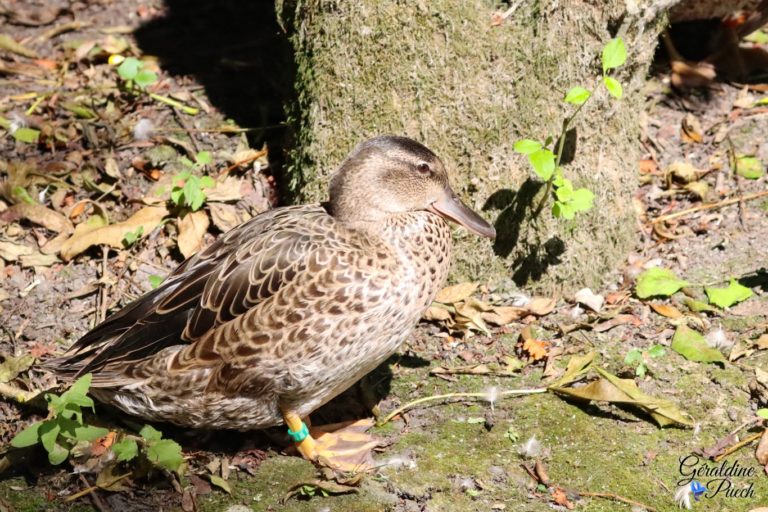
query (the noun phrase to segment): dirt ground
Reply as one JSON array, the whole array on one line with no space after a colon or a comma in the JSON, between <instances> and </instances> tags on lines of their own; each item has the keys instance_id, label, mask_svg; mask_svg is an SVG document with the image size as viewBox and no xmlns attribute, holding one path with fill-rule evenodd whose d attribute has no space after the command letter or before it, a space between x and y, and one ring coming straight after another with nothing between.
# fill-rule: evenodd
<instances>
[{"instance_id":1,"label":"dirt ground","mask_svg":"<svg viewBox=\"0 0 768 512\"><path fill-rule=\"evenodd\" d=\"M572 297L530 297L510 283L462 284L389 362L312 417L315 425L377 413L380 419L410 401L435 395L473 393L479 395L423 402L372 430L385 441L375 471L360 482L328 482L309 462L282 453L287 441L282 429L257 433L193 432L164 424L156 428L182 445L188 468L181 475L123 467L132 475L116 490L100 489L95 454L50 467L42 449L11 450L0 464L0 510L406 511L477 510L678 510L675 494L693 468L709 492L691 505L694 510L743 511L768 505L767 448L755 449L763 427L756 413L768 403L768 269L768 197L765 87L714 84L709 90L682 95L671 90L662 65L646 83L647 108L641 119L645 156L626 177L640 182L635 199L638 244L625 266L607 278L600 307ZM280 171L282 149L290 140L281 105L291 98L292 61L269 2L138 1L42 2L7 0L0 11L0 34L10 35L17 46L0 40L0 355L0 383L22 390L50 390L58 383L36 363L58 353L116 309L149 290L190 253L238 223L278 203L284 181ZM564 377L568 361L589 355L593 370L569 390L583 390L598 377L596 368L635 382L643 394L665 400L681 420L661 429L643 397L618 403L578 400L550 392L505 397L505 390L545 389ZM636 277L654 265L669 269L689 284L671 297L637 298ZM16 433L46 413L6 398L0 402L0 443L6 447ZM671 347L682 325L702 334L723 360L713 363L689 360ZM749 288L753 296L731 307L698 311L707 300L703 287L725 287L732 278ZM175 188L183 173L214 178L199 209L179 203ZM145 88L128 84L112 55L147 57L141 68L158 76ZM142 424L98 403L94 422L114 430L135 431ZM723 465L742 470L726 478L705 470ZM140 211L151 219L137 222Z\"/></svg>"}]
</instances>

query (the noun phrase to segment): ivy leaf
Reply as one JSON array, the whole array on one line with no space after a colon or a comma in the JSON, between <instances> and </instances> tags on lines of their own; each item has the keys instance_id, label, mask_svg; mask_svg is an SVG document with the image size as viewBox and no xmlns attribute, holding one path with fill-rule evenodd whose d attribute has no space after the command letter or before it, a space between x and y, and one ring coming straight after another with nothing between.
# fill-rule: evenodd
<instances>
[{"instance_id":1,"label":"ivy leaf","mask_svg":"<svg viewBox=\"0 0 768 512\"><path fill-rule=\"evenodd\" d=\"M129 461L135 458L138 454L138 445L136 441L132 439L123 439L123 440L113 445L112 450L116 455L117 461Z\"/></svg>"},{"instance_id":2,"label":"ivy leaf","mask_svg":"<svg viewBox=\"0 0 768 512\"><path fill-rule=\"evenodd\" d=\"M636 290L637 296L642 299L654 296L670 296L689 284L687 281L678 279L676 275L670 270L657 267L653 267L640 274L637 281Z\"/></svg>"},{"instance_id":3,"label":"ivy leaf","mask_svg":"<svg viewBox=\"0 0 768 512\"><path fill-rule=\"evenodd\" d=\"M603 81L609 93L612 96L618 99L622 97L623 93L623 89L621 85L615 78L608 76L604 76Z\"/></svg>"},{"instance_id":4,"label":"ivy leaf","mask_svg":"<svg viewBox=\"0 0 768 512\"><path fill-rule=\"evenodd\" d=\"M514 151L523 154L528 155L537 151L541 149L542 147L541 143L533 140L527 139L517 141L514 145Z\"/></svg>"},{"instance_id":5,"label":"ivy leaf","mask_svg":"<svg viewBox=\"0 0 768 512\"><path fill-rule=\"evenodd\" d=\"M142 438L149 442L158 441L162 439L162 433L154 428L150 425L146 425L140 430L139 434Z\"/></svg>"},{"instance_id":6,"label":"ivy leaf","mask_svg":"<svg viewBox=\"0 0 768 512\"><path fill-rule=\"evenodd\" d=\"M726 308L750 298L753 294L751 289L739 284L735 279L731 279L728 288L715 288L705 287L705 291L711 304L714 304L722 308Z\"/></svg>"},{"instance_id":7,"label":"ivy leaf","mask_svg":"<svg viewBox=\"0 0 768 512\"><path fill-rule=\"evenodd\" d=\"M621 66L625 63L627 56L626 49L623 40L619 37L617 37L608 42L603 49L602 56L602 65L604 74L608 70Z\"/></svg>"},{"instance_id":8,"label":"ivy leaf","mask_svg":"<svg viewBox=\"0 0 768 512\"><path fill-rule=\"evenodd\" d=\"M682 324L676 331L673 337L671 345L672 350L680 354L687 359L692 361L725 364L725 358L722 353L718 350L709 346L704 337L699 333Z\"/></svg>"},{"instance_id":9,"label":"ivy leaf","mask_svg":"<svg viewBox=\"0 0 768 512\"><path fill-rule=\"evenodd\" d=\"M40 421L29 426L15 435L11 442L10 441L11 446L18 448L22 448L35 445L39 442L40 436L39 431L44 422Z\"/></svg>"},{"instance_id":10,"label":"ivy leaf","mask_svg":"<svg viewBox=\"0 0 768 512\"><path fill-rule=\"evenodd\" d=\"M591 92L583 87L576 86L570 89L566 94L564 98L564 102L576 105L583 105L591 96Z\"/></svg>"},{"instance_id":11,"label":"ivy leaf","mask_svg":"<svg viewBox=\"0 0 768 512\"><path fill-rule=\"evenodd\" d=\"M146 452L147 458L155 465L171 471L177 471L184 461L181 451L180 445L174 441L169 439L163 439L150 444Z\"/></svg>"},{"instance_id":12,"label":"ivy leaf","mask_svg":"<svg viewBox=\"0 0 768 512\"><path fill-rule=\"evenodd\" d=\"M528 159L536 174L544 181L548 181L553 174L555 169L555 156L553 152L547 149L541 149L529 154Z\"/></svg>"}]
</instances>

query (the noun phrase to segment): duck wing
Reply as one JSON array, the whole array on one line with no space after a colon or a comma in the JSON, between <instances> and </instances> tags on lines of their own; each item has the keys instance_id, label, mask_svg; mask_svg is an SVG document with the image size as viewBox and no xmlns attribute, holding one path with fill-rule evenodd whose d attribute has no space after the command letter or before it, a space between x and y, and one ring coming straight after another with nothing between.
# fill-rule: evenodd
<instances>
[{"instance_id":1,"label":"duck wing","mask_svg":"<svg viewBox=\"0 0 768 512\"><path fill-rule=\"evenodd\" d=\"M321 205L278 208L257 216L221 237L211 245L179 266L161 285L114 314L75 343L62 358L51 361L47 366L63 376L73 377L90 372L97 373L111 363L129 364L146 358L169 346L192 343L215 327L244 313L292 281L305 265L311 254L322 244L335 243L331 226L334 222Z\"/></svg>"}]
</instances>

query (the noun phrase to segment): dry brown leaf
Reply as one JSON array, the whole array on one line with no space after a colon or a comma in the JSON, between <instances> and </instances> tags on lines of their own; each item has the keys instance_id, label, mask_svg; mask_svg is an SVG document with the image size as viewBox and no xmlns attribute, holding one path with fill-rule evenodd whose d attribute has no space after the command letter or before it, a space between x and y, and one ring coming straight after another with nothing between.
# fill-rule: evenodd
<instances>
[{"instance_id":1,"label":"dry brown leaf","mask_svg":"<svg viewBox=\"0 0 768 512\"><path fill-rule=\"evenodd\" d=\"M451 320L451 313L447 310L441 307L434 306L430 306L423 315L423 319L429 321L444 321Z\"/></svg>"},{"instance_id":2,"label":"dry brown leaf","mask_svg":"<svg viewBox=\"0 0 768 512\"><path fill-rule=\"evenodd\" d=\"M584 288L575 293L574 297L577 302L591 309L596 312L600 312L604 302L604 298L602 295L596 294L589 288Z\"/></svg>"},{"instance_id":3,"label":"dry brown leaf","mask_svg":"<svg viewBox=\"0 0 768 512\"><path fill-rule=\"evenodd\" d=\"M207 231L209 224L209 220L207 214L203 211L198 211L187 214L179 222L178 247L183 256L187 258L197 252L201 247L204 235Z\"/></svg>"},{"instance_id":4,"label":"dry brown leaf","mask_svg":"<svg viewBox=\"0 0 768 512\"><path fill-rule=\"evenodd\" d=\"M703 139L701 123L696 116L691 113L688 113L683 120L681 127L681 138L683 142L694 143L700 143Z\"/></svg>"},{"instance_id":5,"label":"dry brown leaf","mask_svg":"<svg viewBox=\"0 0 768 512\"><path fill-rule=\"evenodd\" d=\"M217 202L237 201L243 198L242 189L243 180L233 176L228 176L222 180L218 180L213 188L205 190L207 200Z\"/></svg>"},{"instance_id":6,"label":"dry brown leaf","mask_svg":"<svg viewBox=\"0 0 768 512\"><path fill-rule=\"evenodd\" d=\"M8 262L13 262L18 260L20 256L33 254L35 251L34 249L25 245L12 242L0 241L0 258L1 258Z\"/></svg>"},{"instance_id":7,"label":"dry brown leaf","mask_svg":"<svg viewBox=\"0 0 768 512\"><path fill-rule=\"evenodd\" d=\"M27 255L22 255L20 258L21 265L26 268L39 266L48 267L60 261L58 257L54 254L45 254L38 252Z\"/></svg>"},{"instance_id":8,"label":"dry brown leaf","mask_svg":"<svg viewBox=\"0 0 768 512\"><path fill-rule=\"evenodd\" d=\"M768 429L764 430L756 449L756 457L759 463L764 466L768 464Z\"/></svg>"},{"instance_id":9,"label":"dry brown leaf","mask_svg":"<svg viewBox=\"0 0 768 512\"><path fill-rule=\"evenodd\" d=\"M675 178L685 183L696 181L703 172L687 162L683 161L675 161L667 169L667 178Z\"/></svg>"},{"instance_id":10,"label":"dry brown leaf","mask_svg":"<svg viewBox=\"0 0 768 512\"><path fill-rule=\"evenodd\" d=\"M48 208L40 204L33 204L21 203L12 206L0 214L0 222L7 223L17 221L21 219L26 219L36 224L41 225L47 229L59 233L73 233L74 227L71 222L62 214Z\"/></svg>"},{"instance_id":11,"label":"dry brown leaf","mask_svg":"<svg viewBox=\"0 0 768 512\"><path fill-rule=\"evenodd\" d=\"M243 209L239 208L232 204L218 203L209 203L208 206L213 224L221 231L225 233L237 226L250 219L250 215Z\"/></svg>"},{"instance_id":12,"label":"dry brown leaf","mask_svg":"<svg viewBox=\"0 0 768 512\"><path fill-rule=\"evenodd\" d=\"M491 334L484 322L482 316L484 309L487 305L477 300L471 298L466 301L455 304L455 307L457 315L456 321L460 324L467 324L469 328L473 325L487 335ZM469 322L463 321L465 317Z\"/></svg>"},{"instance_id":13,"label":"dry brown leaf","mask_svg":"<svg viewBox=\"0 0 768 512\"><path fill-rule=\"evenodd\" d=\"M673 306L665 304L659 303L649 303L650 307L657 313L665 317L670 318L678 318L682 316L682 313L678 309Z\"/></svg>"},{"instance_id":14,"label":"dry brown leaf","mask_svg":"<svg viewBox=\"0 0 768 512\"><path fill-rule=\"evenodd\" d=\"M549 314L554 308L556 304L557 298L535 297L527 304L526 309L536 316L543 316Z\"/></svg>"},{"instance_id":15,"label":"dry brown leaf","mask_svg":"<svg viewBox=\"0 0 768 512\"><path fill-rule=\"evenodd\" d=\"M627 324L632 324L635 326L639 326L643 323L639 318L633 315L629 314L621 314L623 315L618 315L612 319L595 325L592 329L596 332L603 332L611 329L620 325Z\"/></svg>"},{"instance_id":16,"label":"dry brown leaf","mask_svg":"<svg viewBox=\"0 0 768 512\"><path fill-rule=\"evenodd\" d=\"M477 289L479 285L476 283L467 282L446 287L439 291L435 299L435 301L446 304L453 304L464 300L471 296Z\"/></svg>"},{"instance_id":17,"label":"dry brown leaf","mask_svg":"<svg viewBox=\"0 0 768 512\"><path fill-rule=\"evenodd\" d=\"M521 318L526 315L527 309L508 306L497 306L492 309L492 311L482 313L481 318L488 323L499 326L506 325Z\"/></svg>"},{"instance_id":18,"label":"dry brown leaf","mask_svg":"<svg viewBox=\"0 0 768 512\"><path fill-rule=\"evenodd\" d=\"M61 257L67 262L93 245L105 244L115 248L122 248L125 234L131 232L135 232L141 227L145 236L161 223L163 219L169 212L164 206L146 206L124 221L107 226L95 227L86 225L75 233L64 243L61 249Z\"/></svg>"},{"instance_id":19,"label":"dry brown leaf","mask_svg":"<svg viewBox=\"0 0 768 512\"><path fill-rule=\"evenodd\" d=\"M763 334L756 340L755 345L760 349L767 349L768 347L768 334Z\"/></svg>"}]
</instances>

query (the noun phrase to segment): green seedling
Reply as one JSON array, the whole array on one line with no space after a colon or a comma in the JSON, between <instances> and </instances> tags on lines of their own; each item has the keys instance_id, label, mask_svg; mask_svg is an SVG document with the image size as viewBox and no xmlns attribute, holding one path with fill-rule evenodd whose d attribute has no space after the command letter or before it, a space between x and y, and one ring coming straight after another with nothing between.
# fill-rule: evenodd
<instances>
[{"instance_id":1,"label":"green seedling","mask_svg":"<svg viewBox=\"0 0 768 512\"><path fill-rule=\"evenodd\" d=\"M128 57L123 60L117 68L118 75L123 79L128 90L133 90L136 88L143 90L157 81L158 77L155 73L147 69L145 63L133 57Z\"/></svg>"},{"instance_id":2,"label":"green seedling","mask_svg":"<svg viewBox=\"0 0 768 512\"><path fill-rule=\"evenodd\" d=\"M663 346L656 344L646 351L638 349L634 349L627 353L624 362L626 364L635 367L635 373L638 377L643 378L647 374L649 361L655 358L659 358L665 355L666 351Z\"/></svg>"},{"instance_id":3,"label":"green seedling","mask_svg":"<svg viewBox=\"0 0 768 512\"><path fill-rule=\"evenodd\" d=\"M142 236L144 232L144 226L139 226L136 230L127 232L123 235L122 244L127 248L135 244L138 239Z\"/></svg>"},{"instance_id":4,"label":"green seedling","mask_svg":"<svg viewBox=\"0 0 768 512\"><path fill-rule=\"evenodd\" d=\"M203 189L215 187L215 180L209 176L199 176L192 174L191 170L180 172L174 179L174 184L171 193L171 200L176 206L189 208L193 211L199 210L207 199ZM194 162L185 157L180 159L183 164L191 169L197 170L212 162L211 152L203 151L197 154Z\"/></svg>"},{"instance_id":5,"label":"green seedling","mask_svg":"<svg viewBox=\"0 0 768 512\"><path fill-rule=\"evenodd\" d=\"M108 429L84 424L82 408L85 407L94 410L94 401L86 395L91 383L92 374L86 374L75 381L69 389L61 395L48 393L44 396L48 404L48 417L44 420L35 423L18 433L11 441L11 445L18 448L28 447L40 443L48 453L49 462L53 465L58 465L65 461L78 443L92 441L108 434Z\"/></svg>"},{"instance_id":6,"label":"green seedling","mask_svg":"<svg viewBox=\"0 0 768 512\"><path fill-rule=\"evenodd\" d=\"M178 472L184 462L180 444L172 440L162 438L162 433L149 425L145 425L139 432L140 437L130 436L113 445L111 449L115 453L117 462L127 462L142 456L154 466L171 471Z\"/></svg>"},{"instance_id":7,"label":"green seedling","mask_svg":"<svg viewBox=\"0 0 768 512\"><path fill-rule=\"evenodd\" d=\"M562 130L556 139L549 135L543 143L532 139L524 139L515 143L514 150L526 156L535 174L546 183L546 190L536 211L536 215L540 212L550 194L554 190L554 201L551 213L557 218L572 219L576 213L589 210L593 207L594 194L586 188L575 188L570 180L563 176L561 165L565 139L575 119L592 97L593 91L577 85L566 92L563 101L576 107L572 114L564 121ZM606 44L602 52L602 74L597 85L602 85L612 97L619 99L624 95L621 83L615 78L609 75L610 71L623 65L627 57L625 45L621 38L615 38ZM552 144L557 140L556 147Z\"/></svg>"}]
</instances>

